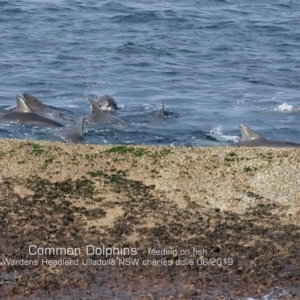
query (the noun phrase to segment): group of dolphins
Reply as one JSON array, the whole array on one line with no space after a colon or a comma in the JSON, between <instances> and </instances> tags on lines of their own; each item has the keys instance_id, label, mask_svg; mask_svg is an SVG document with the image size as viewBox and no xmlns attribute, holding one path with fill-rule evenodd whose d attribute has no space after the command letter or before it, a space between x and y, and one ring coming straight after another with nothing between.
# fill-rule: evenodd
<instances>
[{"instance_id":1,"label":"group of dolphins","mask_svg":"<svg viewBox=\"0 0 300 300\"><path fill-rule=\"evenodd\" d=\"M103 111L115 111L118 107L112 96L104 95L97 100L97 101L89 97L88 100L92 108L92 112L86 116L81 116L74 127L66 127L61 123L45 115L51 113L51 115L62 119L73 120L72 116L65 115L54 109L52 109L30 94L24 92L23 97L16 95L17 106L13 111L7 112L0 115L0 122L7 123L29 124L34 125L54 127L63 127L58 135L65 141L71 143L79 143L83 142L83 125L85 120L93 124L117 124L123 126L129 125L124 121L109 113ZM242 134L242 139L236 143L237 146L252 147L265 147L288 148L300 148L300 144L292 142L268 140L243 124L240 124L239 127ZM164 104L163 102L160 117L163 118L168 118L168 113L164 108Z\"/></svg>"},{"instance_id":2,"label":"group of dolphins","mask_svg":"<svg viewBox=\"0 0 300 300\"><path fill-rule=\"evenodd\" d=\"M7 112L0 115L0 122L18 124L26 124L51 127L64 127L59 133L59 136L65 141L71 143L81 143L83 140L83 125L85 120L93 124L104 124L108 123L113 124L118 124L123 126L127 126L126 122L108 113L106 113L102 110L112 111L118 108L114 100L111 96L107 95L100 97L97 101L91 98L87 98L92 108L92 112L86 116L81 116L74 127L66 127L63 124L53 119L46 116L48 114L62 119L74 121L73 117L61 113L54 109L52 109L30 94L24 92L23 97L16 95L17 106L13 111Z\"/></svg>"}]
</instances>

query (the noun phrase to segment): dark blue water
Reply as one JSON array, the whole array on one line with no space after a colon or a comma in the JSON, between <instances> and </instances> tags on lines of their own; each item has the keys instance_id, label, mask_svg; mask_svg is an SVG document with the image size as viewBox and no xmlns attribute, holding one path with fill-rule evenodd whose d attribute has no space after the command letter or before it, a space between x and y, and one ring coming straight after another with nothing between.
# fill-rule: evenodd
<instances>
[{"instance_id":1,"label":"dark blue water","mask_svg":"<svg viewBox=\"0 0 300 300\"><path fill-rule=\"evenodd\" d=\"M0 1L0 80L1 84L0 111L5 112L15 107L15 95L29 92L48 105L62 109L77 118L83 113L88 115L90 108L86 96L98 97L104 94L112 95L120 107L114 114L131 124L127 129L110 126L96 127L87 124L84 131L85 141L91 143L127 143L161 145L214 146L229 145L240 136L238 125L244 123L268 138L300 142L300 114L290 112L292 107L300 104L300 2L284 0L251 1L231 0L176 1L170 0L155 2L147 0L139 1L76 1L66 0L32 1ZM56 140L54 129L0 124L0 136L45 140ZM173 116L163 121L157 120L156 116L163 100Z\"/></svg>"}]
</instances>

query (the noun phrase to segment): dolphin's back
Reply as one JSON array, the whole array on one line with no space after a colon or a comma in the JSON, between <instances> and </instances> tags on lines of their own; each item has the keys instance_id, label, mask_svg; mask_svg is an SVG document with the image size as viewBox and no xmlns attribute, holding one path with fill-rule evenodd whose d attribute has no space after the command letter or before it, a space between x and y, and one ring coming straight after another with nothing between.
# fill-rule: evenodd
<instances>
[{"instance_id":1,"label":"dolphin's back","mask_svg":"<svg viewBox=\"0 0 300 300\"><path fill-rule=\"evenodd\" d=\"M46 109L47 108L42 102L32 95L28 93L23 93L23 95L27 105L33 110L36 111L42 111Z\"/></svg>"},{"instance_id":2,"label":"dolphin's back","mask_svg":"<svg viewBox=\"0 0 300 300\"><path fill-rule=\"evenodd\" d=\"M25 113L16 111L12 111L4 114L0 116L0 120L4 122L13 123L28 124L44 126L57 127L63 127L64 125L55 120L41 116L35 113Z\"/></svg>"},{"instance_id":3,"label":"dolphin's back","mask_svg":"<svg viewBox=\"0 0 300 300\"><path fill-rule=\"evenodd\" d=\"M114 124L120 124L126 126L127 126L127 123L124 121L114 116L104 113L102 114L92 113L85 117L86 121L87 119L90 123L99 124L107 124L105 123Z\"/></svg>"},{"instance_id":4,"label":"dolphin's back","mask_svg":"<svg viewBox=\"0 0 300 300\"><path fill-rule=\"evenodd\" d=\"M262 139L251 140L243 141L236 143L237 146L242 147L263 147L282 148L300 148L300 144L298 143L282 141L267 140L269 139L262 138Z\"/></svg>"},{"instance_id":5,"label":"dolphin's back","mask_svg":"<svg viewBox=\"0 0 300 300\"><path fill-rule=\"evenodd\" d=\"M83 132L84 118L82 115L79 119L78 123L72 128L65 128L61 130L58 134L64 141L71 143L81 143L83 140Z\"/></svg>"},{"instance_id":6,"label":"dolphin's back","mask_svg":"<svg viewBox=\"0 0 300 300\"><path fill-rule=\"evenodd\" d=\"M120 124L124 126L127 126L127 123L124 121L118 118L107 113L103 112L98 104L94 99L90 98L88 98L89 101L92 107L92 113L85 117L85 119L89 121L90 123L101 124L109 123L112 124Z\"/></svg>"},{"instance_id":7,"label":"dolphin's back","mask_svg":"<svg viewBox=\"0 0 300 300\"><path fill-rule=\"evenodd\" d=\"M235 144L238 146L249 147L264 147L283 148L300 148L300 144L292 142L280 141L276 141L267 139L257 133L247 126L243 124L239 125L242 135L242 140Z\"/></svg>"}]
</instances>

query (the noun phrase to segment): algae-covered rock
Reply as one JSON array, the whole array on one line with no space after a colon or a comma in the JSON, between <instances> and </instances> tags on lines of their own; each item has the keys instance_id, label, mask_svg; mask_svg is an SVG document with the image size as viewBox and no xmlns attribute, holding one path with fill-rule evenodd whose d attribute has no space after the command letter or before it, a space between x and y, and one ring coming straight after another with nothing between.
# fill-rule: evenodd
<instances>
[{"instance_id":1,"label":"algae-covered rock","mask_svg":"<svg viewBox=\"0 0 300 300\"><path fill-rule=\"evenodd\" d=\"M62 295L64 299L82 296L93 299L100 295L110 298L114 295L122 299L143 297L164 298L171 296L178 298L216 299L221 296L236 299L264 294L276 287L289 288L300 286L300 208L299 175L300 159L298 150L227 148L165 148L145 146L113 146L69 145L60 143L2 140L0 148L0 266L0 295L7 299L20 296L47 298Z\"/></svg>"}]
</instances>

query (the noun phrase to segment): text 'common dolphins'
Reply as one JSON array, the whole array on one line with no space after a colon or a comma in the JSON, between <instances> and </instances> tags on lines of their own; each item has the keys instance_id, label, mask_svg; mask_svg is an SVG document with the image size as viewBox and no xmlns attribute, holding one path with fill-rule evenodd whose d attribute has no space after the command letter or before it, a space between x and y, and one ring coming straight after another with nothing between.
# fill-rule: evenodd
<instances>
[{"instance_id":1,"label":"text 'common dolphins'","mask_svg":"<svg viewBox=\"0 0 300 300\"><path fill-rule=\"evenodd\" d=\"M88 98L89 101L92 107L92 113L91 113L84 118L91 123L98 124L103 124L107 123L114 124L119 124L125 126L127 126L127 123L124 121L116 117L102 111L99 105L94 99L90 98Z\"/></svg>"},{"instance_id":2,"label":"text 'common dolphins'","mask_svg":"<svg viewBox=\"0 0 300 300\"><path fill-rule=\"evenodd\" d=\"M24 99L17 95L16 98L17 102L17 106L14 111L8 112L1 115L0 116L0 122L13 123L25 124L38 125L54 127L63 127L64 125L54 120L37 114L25 103Z\"/></svg>"},{"instance_id":3,"label":"text 'common dolphins'","mask_svg":"<svg viewBox=\"0 0 300 300\"><path fill-rule=\"evenodd\" d=\"M235 144L238 146L251 147L267 147L286 148L300 148L300 144L292 142L280 141L269 140L260 135L245 125L240 123L239 127L242 134L242 140Z\"/></svg>"}]
</instances>

